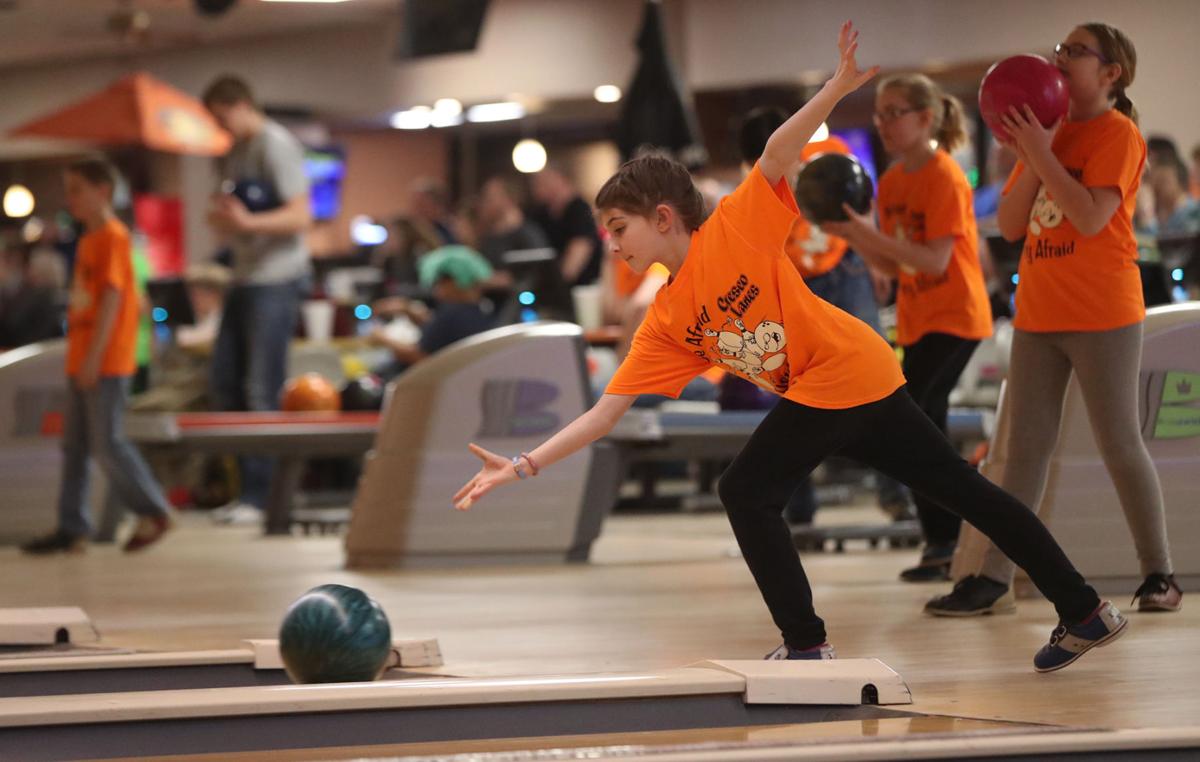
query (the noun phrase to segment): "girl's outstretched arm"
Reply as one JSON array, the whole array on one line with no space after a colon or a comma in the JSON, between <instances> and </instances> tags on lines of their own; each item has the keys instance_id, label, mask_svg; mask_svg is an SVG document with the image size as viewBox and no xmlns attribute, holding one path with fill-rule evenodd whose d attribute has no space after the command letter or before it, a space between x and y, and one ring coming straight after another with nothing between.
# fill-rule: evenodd
<instances>
[{"instance_id":1,"label":"girl's outstretched arm","mask_svg":"<svg viewBox=\"0 0 1200 762\"><path fill-rule=\"evenodd\" d=\"M637 398L631 395L604 394L594 406L567 425L548 440L529 453L532 464L522 457L520 466L527 475L536 467L537 471L565 458L607 434ZM456 510L467 510L479 499L496 487L520 479L512 460L471 443L468 448L484 462L479 472L454 494L453 500Z\"/></svg>"},{"instance_id":2,"label":"girl's outstretched arm","mask_svg":"<svg viewBox=\"0 0 1200 762\"><path fill-rule=\"evenodd\" d=\"M857 89L880 71L877 65L864 72L859 70L855 57L857 46L858 32L848 20L843 25L839 33L838 46L840 56L837 69L825 86L797 112L775 131L769 139L759 160L760 169L770 184L775 185L798 159L804 147L843 97Z\"/></svg>"}]
</instances>

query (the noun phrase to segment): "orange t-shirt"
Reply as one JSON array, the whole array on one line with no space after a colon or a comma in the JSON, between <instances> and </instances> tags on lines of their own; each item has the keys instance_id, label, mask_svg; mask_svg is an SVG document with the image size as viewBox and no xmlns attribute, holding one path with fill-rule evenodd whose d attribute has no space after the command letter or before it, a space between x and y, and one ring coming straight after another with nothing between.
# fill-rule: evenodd
<instances>
[{"instance_id":1,"label":"orange t-shirt","mask_svg":"<svg viewBox=\"0 0 1200 762\"><path fill-rule=\"evenodd\" d=\"M897 306L897 342L902 346L911 346L926 334L943 333L966 339L982 339L991 335L993 326L990 305L978 255L978 237L969 183L955 160L944 151L939 150L919 169L910 173L898 162L886 171L880 180L878 202L882 231L887 235L917 243L953 236L952 252L946 271L939 275L920 273L902 265L898 279Z\"/></svg>"},{"instance_id":2,"label":"orange t-shirt","mask_svg":"<svg viewBox=\"0 0 1200 762\"><path fill-rule=\"evenodd\" d=\"M799 213L785 247L785 252L804 278L808 279L827 273L839 264L848 248L847 242L842 238L828 234L810 223L803 215ZM820 154L829 153L851 154L850 147L840 138L833 136L825 140L808 143L802 151L801 160L807 161Z\"/></svg>"},{"instance_id":3,"label":"orange t-shirt","mask_svg":"<svg viewBox=\"0 0 1200 762\"><path fill-rule=\"evenodd\" d=\"M126 376L134 374L139 300L136 292L129 230L118 220L110 219L103 228L84 234L78 242L68 309L68 326L67 375L79 374L94 336L100 304L106 289L116 289L121 296L117 319L101 359L99 373L105 376Z\"/></svg>"},{"instance_id":4,"label":"orange t-shirt","mask_svg":"<svg viewBox=\"0 0 1200 762\"><path fill-rule=\"evenodd\" d=\"M888 396L905 382L892 348L868 325L813 295L782 250L798 212L786 179L771 187L757 165L735 191L725 198L693 236L684 263L671 281L659 291L635 337L629 352L605 392L626 395L652 393L675 397L692 378L716 364L796 403L827 409L843 409L874 402Z\"/></svg>"},{"instance_id":5,"label":"orange t-shirt","mask_svg":"<svg viewBox=\"0 0 1200 762\"><path fill-rule=\"evenodd\" d=\"M1143 321L1145 312L1132 219L1147 149L1136 124L1115 109L1085 122L1064 122L1053 140L1052 151L1071 176L1087 187L1115 187L1121 194L1121 203L1104 228L1090 238L1081 235L1043 186L1039 191L1032 206L1019 268L1014 327L1033 332L1110 330ZM1004 190L1007 194L1025 167L1018 162Z\"/></svg>"}]
</instances>

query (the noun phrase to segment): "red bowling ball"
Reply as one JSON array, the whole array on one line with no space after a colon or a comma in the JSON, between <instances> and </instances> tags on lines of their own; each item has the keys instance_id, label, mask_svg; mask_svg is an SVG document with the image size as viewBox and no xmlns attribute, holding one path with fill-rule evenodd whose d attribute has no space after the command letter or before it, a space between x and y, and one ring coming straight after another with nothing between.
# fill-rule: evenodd
<instances>
[{"instance_id":1,"label":"red bowling ball","mask_svg":"<svg viewBox=\"0 0 1200 762\"><path fill-rule=\"evenodd\" d=\"M1022 111L1023 105L1029 105L1037 119L1045 127L1049 127L1068 113L1069 93L1065 77L1052 63L1037 55L1017 55L999 61L990 68L982 80L979 93L979 108L984 121L998 139L1007 140L1008 134L1001 121L1002 115L1007 114L1011 105Z\"/></svg>"}]
</instances>

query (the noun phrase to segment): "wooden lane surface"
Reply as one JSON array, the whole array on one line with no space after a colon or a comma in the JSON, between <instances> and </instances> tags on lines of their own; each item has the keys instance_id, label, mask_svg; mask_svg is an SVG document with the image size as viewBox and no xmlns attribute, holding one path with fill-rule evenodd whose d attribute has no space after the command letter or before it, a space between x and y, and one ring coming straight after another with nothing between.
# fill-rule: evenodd
<instances>
[{"instance_id":1,"label":"wooden lane surface","mask_svg":"<svg viewBox=\"0 0 1200 762\"><path fill-rule=\"evenodd\" d=\"M94 618L106 644L145 650L235 649L243 638L274 637L287 605L311 586L334 581L364 588L384 605L397 637L437 636L449 671L459 675L517 675L658 670L714 658L755 658L777 646L778 637L721 515L615 517L607 523L591 564L371 572L344 571L339 537L261 538L256 528L216 528L199 517L184 517L183 527L145 554L127 556L114 549L94 547L83 557L25 558L12 549L0 549L0 578L6 581L6 606L80 605ZM899 584L895 575L914 560L914 552L852 549L843 554L806 554L805 561L830 638L842 655L879 657L907 680L918 712L1090 727L1162 727L1194 724L1200 709L1200 607L1189 604L1178 614L1132 614L1128 635L1059 673L1034 674L1030 661L1056 622L1046 601L1021 601L1016 615L961 620L928 618L919 612L924 601L948 586ZM819 520L841 522L852 515L845 510L822 510ZM1127 611L1128 596L1115 602Z\"/></svg>"}]
</instances>

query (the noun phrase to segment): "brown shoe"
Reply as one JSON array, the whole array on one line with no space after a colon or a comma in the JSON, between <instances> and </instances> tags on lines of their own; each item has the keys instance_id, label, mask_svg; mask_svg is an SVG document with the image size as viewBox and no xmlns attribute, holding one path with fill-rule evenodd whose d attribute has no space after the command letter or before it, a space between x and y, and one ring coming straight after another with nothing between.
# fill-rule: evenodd
<instances>
[{"instance_id":1,"label":"brown shoe","mask_svg":"<svg viewBox=\"0 0 1200 762\"><path fill-rule=\"evenodd\" d=\"M144 516L139 518L133 534L123 547L124 552L133 552L141 550L158 541L172 526L172 520L166 515L157 515L153 516Z\"/></svg>"},{"instance_id":2,"label":"brown shoe","mask_svg":"<svg viewBox=\"0 0 1200 762\"><path fill-rule=\"evenodd\" d=\"M1148 575L1134 595L1134 599L1138 604L1138 612L1171 612L1180 611L1182 604L1182 591L1172 575L1165 575L1158 573Z\"/></svg>"}]
</instances>

